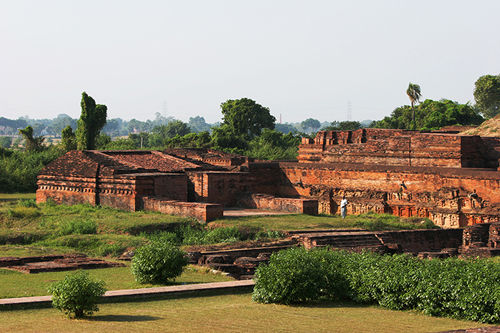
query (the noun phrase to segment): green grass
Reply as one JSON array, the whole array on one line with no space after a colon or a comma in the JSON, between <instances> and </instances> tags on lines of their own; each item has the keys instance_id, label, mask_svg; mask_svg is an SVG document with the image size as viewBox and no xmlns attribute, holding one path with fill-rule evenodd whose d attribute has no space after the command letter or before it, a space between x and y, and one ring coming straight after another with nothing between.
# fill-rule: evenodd
<instances>
[{"instance_id":1,"label":"green grass","mask_svg":"<svg viewBox=\"0 0 500 333\"><path fill-rule=\"evenodd\" d=\"M52 272L33 274L25 274L0 268L0 298L4 298L34 296L48 295L47 289L51 283L58 281L63 279L65 275L72 273L70 272ZM119 267L87 270L91 277L105 281L107 290L129 289L144 288L164 285L140 284L135 281L128 263L126 267ZM218 273L214 273L208 268L198 266L188 265L180 277L173 282L165 285L185 284L230 281L234 279Z\"/></svg>"},{"instance_id":2,"label":"green grass","mask_svg":"<svg viewBox=\"0 0 500 333\"><path fill-rule=\"evenodd\" d=\"M0 193L0 200L3 199L13 200L14 199L35 199L35 193Z\"/></svg>"},{"instance_id":3,"label":"green grass","mask_svg":"<svg viewBox=\"0 0 500 333\"><path fill-rule=\"evenodd\" d=\"M81 320L69 320L55 309L46 309L15 311L5 311L0 313L0 332L107 332L111 331L134 332L278 332L333 332L344 333L351 332L392 333L433 332L487 326L481 324L444 318L429 317L413 312L392 311L373 306L357 306L349 304L323 303L307 306L264 305L252 302L250 294L238 294L185 298L179 298L167 300L100 305L100 311L90 318Z\"/></svg>"},{"instance_id":4,"label":"green grass","mask_svg":"<svg viewBox=\"0 0 500 333\"><path fill-rule=\"evenodd\" d=\"M344 220L340 216L328 215L321 215L315 216L298 214L294 215L257 216L225 219L220 219L209 223L209 225L224 226L237 226L242 227L268 229L285 231L290 230L326 229L358 228L372 230L394 230L415 229L430 228L435 227L429 220L420 218L402 218L387 214L372 214L368 214L347 216Z\"/></svg>"},{"instance_id":5,"label":"green grass","mask_svg":"<svg viewBox=\"0 0 500 333\"><path fill-rule=\"evenodd\" d=\"M194 219L166 215L156 212L129 212L106 207L93 207L89 205L57 205L49 203L37 205L33 200L20 200L0 203L0 245L9 244L31 244L37 247L47 247L67 252L83 252L92 256L118 256L127 250L134 249L148 241L148 235L162 233L180 244L211 244L221 242L235 242L258 238L262 239L280 237L279 233L267 232L278 230L337 228L360 228L372 230L393 230L423 228L428 228L434 226L426 219L404 219L390 215L365 214L358 216L350 216L345 219L335 216L283 215L233 218L217 220L209 224L210 227L236 227L231 229L204 230Z\"/></svg>"},{"instance_id":6,"label":"green grass","mask_svg":"<svg viewBox=\"0 0 500 333\"><path fill-rule=\"evenodd\" d=\"M45 247L39 247L31 245L0 245L0 257L6 257L35 256L44 255L59 254L63 254L68 252L60 249L56 249Z\"/></svg>"}]
</instances>

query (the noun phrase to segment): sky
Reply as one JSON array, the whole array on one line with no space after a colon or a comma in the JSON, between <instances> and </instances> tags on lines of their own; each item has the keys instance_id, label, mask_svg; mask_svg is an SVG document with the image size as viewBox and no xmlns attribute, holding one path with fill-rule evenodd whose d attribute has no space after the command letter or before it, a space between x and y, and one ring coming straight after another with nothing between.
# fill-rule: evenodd
<instances>
[{"instance_id":1,"label":"sky","mask_svg":"<svg viewBox=\"0 0 500 333\"><path fill-rule=\"evenodd\" d=\"M63 113L79 118L81 93L85 91L99 103L108 105L108 118L139 119L154 119L156 112L186 121L191 117L201 115L209 122L221 121L220 104L226 100L247 97L268 108L275 117L283 122L298 122L310 117L323 121L379 119L389 115L395 107L410 103L405 92L409 82L420 84L423 98L440 99L445 98L464 103L473 100L474 82L483 74L500 74L500 0L421 0L417 1L363 0L328 1L260 0L245 1L237 0L184 1L74 0L0 0L0 116L15 119L23 115L32 118L52 118Z\"/></svg>"}]
</instances>

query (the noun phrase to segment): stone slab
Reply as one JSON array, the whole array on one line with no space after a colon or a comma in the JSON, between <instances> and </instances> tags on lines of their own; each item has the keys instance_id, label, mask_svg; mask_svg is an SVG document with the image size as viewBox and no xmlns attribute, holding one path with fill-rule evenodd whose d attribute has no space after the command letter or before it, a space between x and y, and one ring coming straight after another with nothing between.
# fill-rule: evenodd
<instances>
[{"instance_id":1,"label":"stone slab","mask_svg":"<svg viewBox=\"0 0 500 333\"><path fill-rule=\"evenodd\" d=\"M240 281L216 282L212 283L194 284L172 286L148 288L134 289L114 290L106 292L103 298L103 302L111 302L118 299L123 300L141 297L155 297L169 295L174 295L197 292L208 291L218 291L237 290L254 286L254 280L242 280ZM15 306L26 307L49 306L52 300L52 296L35 296L33 297L25 297L0 299L0 309Z\"/></svg>"}]
</instances>

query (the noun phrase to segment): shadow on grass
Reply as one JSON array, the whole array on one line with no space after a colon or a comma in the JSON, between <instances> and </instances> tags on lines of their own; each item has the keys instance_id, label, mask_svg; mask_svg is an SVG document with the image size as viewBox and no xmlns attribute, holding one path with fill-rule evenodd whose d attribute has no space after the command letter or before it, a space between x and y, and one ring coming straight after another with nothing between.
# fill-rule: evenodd
<instances>
[{"instance_id":1,"label":"shadow on grass","mask_svg":"<svg viewBox=\"0 0 500 333\"><path fill-rule=\"evenodd\" d=\"M158 317L143 315L104 315L100 316L97 316L89 317L88 320L93 321L120 322L135 322L152 321L161 319L163 318Z\"/></svg>"},{"instance_id":2,"label":"shadow on grass","mask_svg":"<svg viewBox=\"0 0 500 333\"><path fill-rule=\"evenodd\" d=\"M319 301L315 302L311 302L302 304L294 304L289 306L300 308L356 308L364 308L373 306L377 304L374 304L358 303L347 301Z\"/></svg>"}]
</instances>

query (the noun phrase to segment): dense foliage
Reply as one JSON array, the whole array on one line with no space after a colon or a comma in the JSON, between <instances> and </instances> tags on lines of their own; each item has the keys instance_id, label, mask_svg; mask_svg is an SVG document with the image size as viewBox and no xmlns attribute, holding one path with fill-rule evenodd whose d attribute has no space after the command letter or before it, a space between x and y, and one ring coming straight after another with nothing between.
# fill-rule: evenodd
<instances>
[{"instance_id":1,"label":"dense foliage","mask_svg":"<svg viewBox=\"0 0 500 333\"><path fill-rule=\"evenodd\" d=\"M347 130L355 130L359 129L363 127L360 122L356 121L341 121L343 122L334 121L328 126L322 129L323 130L327 131L332 130L342 130L340 131Z\"/></svg>"},{"instance_id":2,"label":"dense foliage","mask_svg":"<svg viewBox=\"0 0 500 333\"><path fill-rule=\"evenodd\" d=\"M256 273L256 284L253 293L253 299L259 302L289 304L300 303L318 299L322 296L328 283L326 265L323 265L319 257L308 252L302 248L292 248L292 249L276 253L272 255L267 265L260 265Z\"/></svg>"},{"instance_id":3,"label":"dense foliage","mask_svg":"<svg viewBox=\"0 0 500 333\"><path fill-rule=\"evenodd\" d=\"M105 292L104 282L100 281L95 281L90 278L88 272L83 271L79 271L73 274L67 275L62 281L58 281L50 286L49 291L52 295L52 300L53 306L63 312L70 317L79 318L90 315L94 312L98 311L97 303L99 299Z\"/></svg>"},{"instance_id":4,"label":"dense foliage","mask_svg":"<svg viewBox=\"0 0 500 333\"><path fill-rule=\"evenodd\" d=\"M24 129L19 129L19 133L21 134L23 138L25 143L25 147L26 151L33 152L37 152L43 150L43 145L44 137L40 136L36 137L33 136L33 128L30 126L28 126Z\"/></svg>"},{"instance_id":5,"label":"dense foliage","mask_svg":"<svg viewBox=\"0 0 500 333\"><path fill-rule=\"evenodd\" d=\"M259 266L256 275L257 280L253 295L253 299L259 302L288 304L321 299L346 299L361 303L375 303L394 310L404 310L415 309L434 316L443 316L492 323L500 323L500 264L485 260L463 260L459 259L433 260L422 260L406 255L384 256L367 252L359 254L340 251L292 249L272 255L269 264ZM306 275L302 267L307 267Z\"/></svg>"},{"instance_id":6,"label":"dense foliage","mask_svg":"<svg viewBox=\"0 0 500 333\"><path fill-rule=\"evenodd\" d=\"M132 260L132 271L137 281L141 283L155 283L160 284L165 283L169 280L173 279L181 274L188 261L184 252L174 245L168 242L156 242L154 241L146 245L137 249Z\"/></svg>"},{"instance_id":7,"label":"dense foliage","mask_svg":"<svg viewBox=\"0 0 500 333\"><path fill-rule=\"evenodd\" d=\"M63 151L54 146L39 152L28 152L8 150L0 150L0 192L34 192L36 189L36 177L42 168L49 163L63 154Z\"/></svg>"},{"instance_id":8,"label":"dense foliage","mask_svg":"<svg viewBox=\"0 0 500 333\"><path fill-rule=\"evenodd\" d=\"M415 111L415 119L416 129L423 130L427 130L438 129L444 126L455 125L477 125L484 121L483 117L469 104L462 104L449 100L436 101L428 99L417 106L411 107L406 105L395 109L390 116L373 123L372 126L378 128L413 129L412 120Z\"/></svg>"},{"instance_id":9,"label":"dense foliage","mask_svg":"<svg viewBox=\"0 0 500 333\"><path fill-rule=\"evenodd\" d=\"M72 129L73 128L69 125L62 130L61 134L61 144L64 151L69 151L74 150L78 147L77 146L76 136Z\"/></svg>"},{"instance_id":10,"label":"dense foliage","mask_svg":"<svg viewBox=\"0 0 500 333\"><path fill-rule=\"evenodd\" d=\"M243 136L246 138L252 138L260 134L263 128L274 129L275 121L275 117L270 114L269 108L264 107L252 100L247 98L241 98L243 99L229 100L221 104L221 109L223 116L223 124L228 126L236 136Z\"/></svg>"},{"instance_id":11,"label":"dense foliage","mask_svg":"<svg viewBox=\"0 0 500 333\"><path fill-rule=\"evenodd\" d=\"M81 115L79 120L78 120L76 132L77 148L80 150L96 149L96 139L106 122L107 112L107 106L95 103L94 99L84 92L82 93L81 108Z\"/></svg>"},{"instance_id":12,"label":"dense foliage","mask_svg":"<svg viewBox=\"0 0 500 333\"><path fill-rule=\"evenodd\" d=\"M475 83L474 97L475 99L477 108L488 118L494 117L500 113L500 75L484 75L479 78Z\"/></svg>"}]
</instances>

